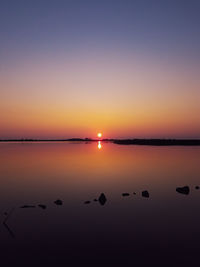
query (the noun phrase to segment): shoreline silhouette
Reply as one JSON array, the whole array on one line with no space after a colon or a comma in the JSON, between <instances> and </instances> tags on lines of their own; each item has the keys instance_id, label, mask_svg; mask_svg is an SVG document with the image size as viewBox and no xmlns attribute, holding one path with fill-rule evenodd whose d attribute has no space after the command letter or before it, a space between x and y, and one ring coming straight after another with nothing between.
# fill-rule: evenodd
<instances>
[{"instance_id":1,"label":"shoreline silhouette","mask_svg":"<svg viewBox=\"0 0 200 267\"><path fill-rule=\"evenodd\" d=\"M22 139L0 139L0 142L88 142L99 142L97 141L106 142L110 142L119 145L135 145L156 146L200 146L200 139L99 139L83 138L79 138L59 139L31 139L26 138Z\"/></svg>"},{"instance_id":2,"label":"shoreline silhouette","mask_svg":"<svg viewBox=\"0 0 200 267\"><path fill-rule=\"evenodd\" d=\"M160 146L200 146L200 139L123 139L119 140L114 140L113 143L120 145L141 145Z\"/></svg>"}]
</instances>

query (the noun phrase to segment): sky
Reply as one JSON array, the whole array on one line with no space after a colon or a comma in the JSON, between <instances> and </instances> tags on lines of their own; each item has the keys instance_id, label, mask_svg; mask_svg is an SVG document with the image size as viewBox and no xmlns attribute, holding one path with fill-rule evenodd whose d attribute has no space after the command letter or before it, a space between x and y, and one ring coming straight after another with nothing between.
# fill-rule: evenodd
<instances>
[{"instance_id":1,"label":"sky","mask_svg":"<svg viewBox=\"0 0 200 267\"><path fill-rule=\"evenodd\" d=\"M95 137L98 132L102 132L104 138L200 138L200 20L200 1L196 0L100 0L0 0L0 138L48 138Z\"/></svg>"}]
</instances>

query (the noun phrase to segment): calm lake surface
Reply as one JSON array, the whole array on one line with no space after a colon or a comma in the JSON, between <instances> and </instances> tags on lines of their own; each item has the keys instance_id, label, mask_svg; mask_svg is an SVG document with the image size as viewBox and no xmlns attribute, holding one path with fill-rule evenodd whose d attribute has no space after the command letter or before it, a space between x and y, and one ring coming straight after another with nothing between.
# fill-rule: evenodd
<instances>
[{"instance_id":1,"label":"calm lake surface","mask_svg":"<svg viewBox=\"0 0 200 267\"><path fill-rule=\"evenodd\" d=\"M58 142L46 143L37 143L0 143L0 242L1 262L6 266L12 266L18 264L30 266L142 266L148 264L155 266L199 266L200 236L200 191L194 188L200 185L200 147L177 147L125 146L117 145L110 143L82 143ZM186 185L190 187L190 195L184 195L176 192L176 187ZM93 200L102 193L106 194L107 202L103 206ZM140 193L144 190L148 190L150 197L145 199ZM8 230L3 223L6 217L5 212L9 213L13 210L6 222ZM53 202L58 199L62 200L64 205L58 206ZM37 208L19 208L24 205L35 205ZM44 210L39 208L37 204L43 204L48 207ZM130 193L130 196L123 197L121 193ZM84 204L85 201L92 201L88 204Z\"/></svg>"}]
</instances>

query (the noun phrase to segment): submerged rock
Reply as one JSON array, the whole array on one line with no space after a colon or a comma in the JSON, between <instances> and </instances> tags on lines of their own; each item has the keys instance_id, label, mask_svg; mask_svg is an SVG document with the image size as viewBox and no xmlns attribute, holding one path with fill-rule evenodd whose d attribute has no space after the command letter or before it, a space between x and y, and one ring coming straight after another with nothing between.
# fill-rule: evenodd
<instances>
[{"instance_id":1,"label":"submerged rock","mask_svg":"<svg viewBox=\"0 0 200 267\"><path fill-rule=\"evenodd\" d=\"M23 206L19 207L21 208L35 208L35 206L33 205L25 205Z\"/></svg>"},{"instance_id":2,"label":"submerged rock","mask_svg":"<svg viewBox=\"0 0 200 267\"><path fill-rule=\"evenodd\" d=\"M59 199L53 202L57 205L62 205L63 204L62 200L59 200Z\"/></svg>"},{"instance_id":3,"label":"submerged rock","mask_svg":"<svg viewBox=\"0 0 200 267\"><path fill-rule=\"evenodd\" d=\"M104 205L105 204L107 200L105 195L103 194L105 193L101 193L101 195L100 195L98 200L101 205Z\"/></svg>"},{"instance_id":4,"label":"submerged rock","mask_svg":"<svg viewBox=\"0 0 200 267\"><path fill-rule=\"evenodd\" d=\"M183 187L177 187L176 190L177 192L183 194L188 195L190 191L190 190L189 186L185 186Z\"/></svg>"},{"instance_id":5,"label":"submerged rock","mask_svg":"<svg viewBox=\"0 0 200 267\"><path fill-rule=\"evenodd\" d=\"M43 209L46 209L46 205L40 204L37 206Z\"/></svg>"},{"instance_id":6,"label":"submerged rock","mask_svg":"<svg viewBox=\"0 0 200 267\"><path fill-rule=\"evenodd\" d=\"M198 186L197 186L194 188L198 190L200 187Z\"/></svg>"},{"instance_id":7,"label":"submerged rock","mask_svg":"<svg viewBox=\"0 0 200 267\"><path fill-rule=\"evenodd\" d=\"M134 195L136 195L136 192L133 192Z\"/></svg>"},{"instance_id":8,"label":"submerged rock","mask_svg":"<svg viewBox=\"0 0 200 267\"><path fill-rule=\"evenodd\" d=\"M92 202L90 201L85 201L84 204L90 204Z\"/></svg>"},{"instance_id":9,"label":"submerged rock","mask_svg":"<svg viewBox=\"0 0 200 267\"><path fill-rule=\"evenodd\" d=\"M146 189L145 191L142 191L142 196L146 198L149 198L149 193Z\"/></svg>"},{"instance_id":10,"label":"submerged rock","mask_svg":"<svg viewBox=\"0 0 200 267\"><path fill-rule=\"evenodd\" d=\"M123 197L131 195L128 193L122 193L122 195Z\"/></svg>"}]
</instances>

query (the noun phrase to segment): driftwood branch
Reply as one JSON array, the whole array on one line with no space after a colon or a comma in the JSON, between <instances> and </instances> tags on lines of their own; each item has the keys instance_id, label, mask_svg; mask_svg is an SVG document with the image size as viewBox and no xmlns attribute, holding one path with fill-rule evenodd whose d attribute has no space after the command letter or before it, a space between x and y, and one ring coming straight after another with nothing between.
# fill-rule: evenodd
<instances>
[{"instance_id":1,"label":"driftwood branch","mask_svg":"<svg viewBox=\"0 0 200 267\"><path fill-rule=\"evenodd\" d=\"M7 223L8 220L11 216L15 209L16 208L12 208L8 214L7 215L3 222L4 227L6 228L12 238L15 238L15 235L14 234L10 228Z\"/></svg>"}]
</instances>

